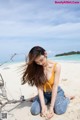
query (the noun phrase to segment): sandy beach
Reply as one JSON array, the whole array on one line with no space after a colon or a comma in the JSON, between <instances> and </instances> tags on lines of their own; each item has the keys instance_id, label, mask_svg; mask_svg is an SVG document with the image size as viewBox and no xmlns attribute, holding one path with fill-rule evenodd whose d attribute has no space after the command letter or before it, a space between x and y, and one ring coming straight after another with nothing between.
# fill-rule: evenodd
<instances>
[{"instance_id":1,"label":"sandy beach","mask_svg":"<svg viewBox=\"0 0 80 120\"><path fill-rule=\"evenodd\" d=\"M7 92L7 98L10 100L14 100L12 99L19 100L21 96L25 96L23 97L27 100L25 101L16 103L14 104L6 104L3 108L1 112L7 113L7 119L5 120L45 120L45 118L40 117L40 115L35 116L31 115L30 110L31 104L33 104L29 101L27 101L30 98L36 95L37 94L37 90L36 87L32 87L27 84L23 85L21 85L21 70L20 66L24 64L22 63L17 63L15 64L5 65L1 67L0 68L0 72L4 80L6 92ZM70 95L74 95L75 97L75 99L71 100L71 101L65 114L61 115L57 115L55 114L53 118L50 119L53 120L80 120L80 63L64 62L60 62L61 66L60 86L62 87L66 94ZM4 98L0 97L0 101L3 100L2 102L4 103L6 100ZM0 92L1 94L1 90Z\"/></svg>"}]
</instances>

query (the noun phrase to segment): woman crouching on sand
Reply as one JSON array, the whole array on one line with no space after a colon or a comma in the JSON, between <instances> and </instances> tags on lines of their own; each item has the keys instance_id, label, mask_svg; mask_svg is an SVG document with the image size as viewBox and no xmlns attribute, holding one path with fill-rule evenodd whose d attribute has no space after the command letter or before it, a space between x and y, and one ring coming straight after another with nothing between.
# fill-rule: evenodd
<instances>
[{"instance_id":1,"label":"woman crouching on sand","mask_svg":"<svg viewBox=\"0 0 80 120\"><path fill-rule=\"evenodd\" d=\"M28 63L26 60L26 63L25 70L23 75L22 84L25 84L27 82L28 84L33 86L34 85L36 86L38 91L38 95L34 100L31 106L31 113L34 115L36 115L40 113L41 115L46 117L49 118L53 117L54 115L54 113L59 114L59 115L65 113L67 109L68 105L70 101L70 99L69 98L65 96L64 92L60 86L59 85L59 81L61 68L60 64L53 61L47 59L47 54L45 49L39 46L34 46L36 47L33 47L30 51L28 55L29 59L28 57ZM47 104L49 104L49 108L48 111L50 112L47 112Z\"/></svg>"}]
</instances>

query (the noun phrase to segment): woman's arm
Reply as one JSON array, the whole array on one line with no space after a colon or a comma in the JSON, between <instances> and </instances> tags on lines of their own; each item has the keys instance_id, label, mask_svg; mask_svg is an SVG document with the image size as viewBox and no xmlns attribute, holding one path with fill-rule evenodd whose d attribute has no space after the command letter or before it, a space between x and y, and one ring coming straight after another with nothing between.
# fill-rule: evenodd
<instances>
[{"instance_id":1,"label":"woman's arm","mask_svg":"<svg viewBox=\"0 0 80 120\"><path fill-rule=\"evenodd\" d=\"M43 88L42 87L38 87L38 92L41 105L41 107L45 106L44 96L43 92Z\"/></svg>"},{"instance_id":2,"label":"woman's arm","mask_svg":"<svg viewBox=\"0 0 80 120\"><path fill-rule=\"evenodd\" d=\"M60 64L57 64L54 72L55 72L55 77L54 84L52 90L51 102L49 110L49 114L47 116L48 120L49 119L54 116L54 111L53 110L56 98L58 85L59 84L59 80L61 68Z\"/></svg>"},{"instance_id":3,"label":"woman's arm","mask_svg":"<svg viewBox=\"0 0 80 120\"><path fill-rule=\"evenodd\" d=\"M61 68L60 64L57 64L55 68L55 77L54 84L52 90L52 95L50 107L52 107L52 109L53 109L56 97L57 93L57 92L59 81Z\"/></svg>"},{"instance_id":4,"label":"woman's arm","mask_svg":"<svg viewBox=\"0 0 80 120\"><path fill-rule=\"evenodd\" d=\"M45 104L44 93L43 92L43 88L39 87L41 88L38 88L38 92L41 105L41 114L42 116L46 116L47 108Z\"/></svg>"}]
</instances>

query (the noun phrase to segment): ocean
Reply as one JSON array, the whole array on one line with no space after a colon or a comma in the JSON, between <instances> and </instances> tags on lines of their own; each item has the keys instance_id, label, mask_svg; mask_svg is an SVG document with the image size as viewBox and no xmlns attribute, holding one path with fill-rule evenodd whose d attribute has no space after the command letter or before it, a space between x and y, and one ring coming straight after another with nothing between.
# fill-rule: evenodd
<instances>
[{"instance_id":1,"label":"ocean","mask_svg":"<svg viewBox=\"0 0 80 120\"><path fill-rule=\"evenodd\" d=\"M25 57L29 51L33 46L40 46L44 48L47 52L48 54L48 58L53 60L60 61L72 61L76 62L74 61L80 62L80 56L79 54L75 55L62 56L58 57L53 57L57 54L66 53L72 51L80 51L80 40L71 40L73 39L69 40L59 40L51 39L47 38L47 40L42 38L38 39L40 38L30 39L30 37L28 41L27 39L29 38L25 37L18 37L20 38L16 37L18 38L12 37L8 37L6 38L0 39L0 64L9 62L9 63L20 62L25 61L26 58ZM7 43L9 44L6 44Z\"/></svg>"},{"instance_id":2,"label":"ocean","mask_svg":"<svg viewBox=\"0 0 80 120\"><path fill-rule=\"evenodd\" d=\"M54 57L50 57L51 61L52 60L63 62L80 62L80 54L76 54L78 55L72 55L62 56Z\"/></svg>"},{"instance_id":3,"label":"ocean","mask_svg":"<svg viewBox=\"0 0 80 120\"><path fill-rule=\"evenodd\" d=\"M76 55L71 55L63 56L53 57L55 56L51 57L52 56L48 57L48 59L59 62L71 62L80 63L80 55L78 54ZM16 58L15 56L13 60L8 60L4 61L1 63L0 64L6 65L7 63L10 64L21 62L25 62L26 58L23 56L17 56Z\"/></svg>"}]
</instances>

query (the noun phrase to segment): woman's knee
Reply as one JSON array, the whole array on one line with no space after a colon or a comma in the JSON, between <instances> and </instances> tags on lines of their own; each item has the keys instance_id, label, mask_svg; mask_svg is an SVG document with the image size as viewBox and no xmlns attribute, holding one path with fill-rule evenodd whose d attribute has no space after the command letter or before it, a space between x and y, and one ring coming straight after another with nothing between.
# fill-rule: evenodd
<instances>
[{"instance_id":1,"label":"woman's knee","mask_svg":"<svg viewBox=\"0 0 80 120\"><path fill-rule=\"evenodd\" d=\"M60 97L56 102L54 107L54 111L55 113L61 115L59 114L64 114L66 112L69 102L70 101L66 98L61 99L63 98L60 99Z\"/></svg>"},{"instance_id":2,"label":"woman's knee","mask_svg":"<svg viewBox=\"0 0 80 120\"><path fill-rule=\"evenodd\" d=\"M30 110L32 115L37 115L41 112L39 110L35 108L36 109L31 108L31 110Z\"/></svg>"},{"instance_id":3,"label":"woman's knee","mask_svg":"<svg viewBox=\"0 0 80 120\"><path fill-rule=\"evenodd\" d=\"M41 107L39 102L38 101L34 101L36 102L33 102L31 106L31 110L30 110L32 115L38 115L41 111Z\"/></svg>"},{"instance_id":4,"label":"woman's knee","mask_svg":"<svg viewBox=\"0 0 80 120\"><path fill-rule=\"evenodd\" d=\"M67 110L61 107L58 106L54 108L54 112L59 115L64 114L66 111Z\"/></svg>"}]
</instances>

